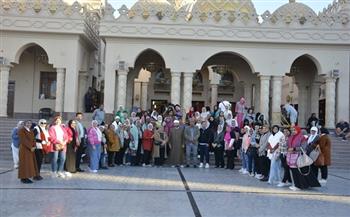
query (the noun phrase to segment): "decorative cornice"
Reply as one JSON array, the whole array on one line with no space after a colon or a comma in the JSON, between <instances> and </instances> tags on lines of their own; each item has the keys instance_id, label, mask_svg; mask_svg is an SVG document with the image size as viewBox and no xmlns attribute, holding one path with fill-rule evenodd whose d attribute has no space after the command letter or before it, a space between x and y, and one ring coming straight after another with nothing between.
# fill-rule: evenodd
<instances>
[{"instance_id":1,"label":"decorative cornice","mask_svg":"<svg viewBox=\"0 0 350 217\"><path fill-rule=\"evenodd\" d=\"M269 27L266 26L262 28L242 26L228 26L224 27L216 26L188 25L163 24L141 23L111 22L102 22L100 25L100 35L103 37L138 38L164 39L199 40L226 41L259 42L275 43L277 41L281 43L335 44L350 44L350 30L341 28L337 29L314 29L310 28L300 29Z\"/></svg>"}]
</instances>

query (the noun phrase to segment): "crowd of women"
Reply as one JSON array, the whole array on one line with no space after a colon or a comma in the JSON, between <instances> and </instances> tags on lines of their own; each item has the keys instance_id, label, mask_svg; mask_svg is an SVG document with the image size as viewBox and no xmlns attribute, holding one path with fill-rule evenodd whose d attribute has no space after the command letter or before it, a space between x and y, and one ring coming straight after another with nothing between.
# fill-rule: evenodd
<instances>
[{"instance_id":1,"label":"crowd of women","mask_svg":"<svg viewBox=\"0 0 350 217\"><path fill-rule=\"evenodd\" d=\"M208 168L212 167L233 170L237 161L241 161L242 166L239 172L276 186L281 187L289 186L291 190L305 189L312 187L319 187L327 182L327 168L330 164L330 140L327 130L321 126L311 126L310 134L294 125L281 128L277 125L270 127L262 114L254 112L253 108L246 108L243 97L235 106L235 112L232 113L229 103L222 103L212 111L207 107L203 107L200 113L192 108L187 114L183 114L180 105L169 105L161 115L156 111L143 111L139 110L129 113L121 107L116 114L114 121L108 124L105 123L102 105L94 114L94 119L89 128L85 129L81 122L83 117L82 113L77 113L75 120L69 120L67 124L62 124L62 118L58 115L49 127L46 120L40 120L37 126L33 125L31 121L25 121L12 131L15 167L19 166L18 176L23 183L33 183L30 179L41 180L40 171L44 153L51 157L51 168L53 177L69 177L76 172L84 172L80 167L82 154L86 152L89 159L88 167L90 173L96 173L101 169L107 169L111 167L127 165L134 166L152 166L159 167L165 164L174 167L193 167ZM317 150L317 155L310 164L300 166L298 162L302 156L309 155ZM210 162L210 153L214 153L215 162ZM19 160L17 157L16 147L19 147ZM321 173L321 180L317 179L319 169Z\"/></svg>"}]
</instances>

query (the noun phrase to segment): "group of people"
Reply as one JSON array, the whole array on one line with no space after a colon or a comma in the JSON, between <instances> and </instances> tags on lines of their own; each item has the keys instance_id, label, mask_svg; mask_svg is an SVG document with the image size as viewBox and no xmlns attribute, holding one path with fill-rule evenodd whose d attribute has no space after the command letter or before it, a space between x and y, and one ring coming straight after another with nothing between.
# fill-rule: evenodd
<instances>
[{"instance_id":1,"label":"group of people","mask_svg":"<svg viewBox=\"0 0 350 217\"><path fill-rule=\"evenodd\" d=\"M201 112L190 109L188 113L183 113L180 105L169 105L161 115L157 110L143 111L138 109L130 113L122 107L117 111L113 122L107 124L105 120L105 114L102 106L94 111L91 126L86 130L81 123L83 114L77 112L75 120L69 120L67 124L62 124L62 118L58 115L48 128L46 120L40 120L37 126L32 126L31 121L26 121L23 127L19 126L13 130L13 148L19 144L19 177L23 183L31 183L30 177L36 180L41 180L40 171L43 155L50 153L51 161L52 177L68 177L77 172L83 172L80 168L81 156L87 149L89 160L89 172L97 173L99 169L124 165L137 166L154 166L159 167L165 164L174 167L189 167L210 168L210 152L214 152L215 160L212 166L231 170L235 169L235 162L241 161L242 166L239 172L280 187L289 186L292 190L305 189L309 187L320 187L320 182L325 185L327 178L327 168L330 164L330 141L327 130L322 127L312 126L309 136L296 125L282 128L276 125L270 128L262 113L254 113L254 109L246 107L244 97L236 105L233 113L231 108L231 104L225 101L214 107L212 112L209 107L203 107ZM319 150L319 155L312 165L301 168L297 166L297 159L304 152L309 155L315 149ZM317 179L319 170L321 170L321 181Z\"/></svg>"}]
</instances>

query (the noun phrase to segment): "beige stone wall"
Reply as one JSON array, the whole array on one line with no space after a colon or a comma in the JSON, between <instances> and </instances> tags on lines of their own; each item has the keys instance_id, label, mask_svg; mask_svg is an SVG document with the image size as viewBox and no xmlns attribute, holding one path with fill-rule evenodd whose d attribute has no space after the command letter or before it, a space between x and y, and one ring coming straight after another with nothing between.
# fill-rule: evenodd
<instances>
[{"instance_id":1,"label":"beige stone wall","mask_svg":"<svg viewBox=\"0 0 350 217\"><path fill-rule=\"evenodd\" d=\"M35 59L33 53L29 53L28 51L24 51L20 59L20 63L15 65L12 69L10 73L10 80L15 81L15 90L14 113L38 113L40 109L44 107L48 107L54 110L55 104L55 100L51 100L45 99L46 100L39 99L40 72L45 71L49 72L56 73L54 68L48 64L44 64Z\"/></svg>"}]
</instances>

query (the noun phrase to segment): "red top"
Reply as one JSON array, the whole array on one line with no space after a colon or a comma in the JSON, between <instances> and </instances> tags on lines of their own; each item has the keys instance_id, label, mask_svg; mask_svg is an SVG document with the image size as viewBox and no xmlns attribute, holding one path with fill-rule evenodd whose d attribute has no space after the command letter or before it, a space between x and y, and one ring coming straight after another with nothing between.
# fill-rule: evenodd
<instances>
[{"instance_id":1,"label":"red top","mask_svg":"<svg viewBox=\"0 0 350 217\"><path fill-rule=\"evenodd\" d=\"M153 135L154 135L153 131L151 131L147 129L146 129L143 134L142 140L143 148L143 149L148 151L152 151L153 145Z\"/></svg>"}]
</instances>

